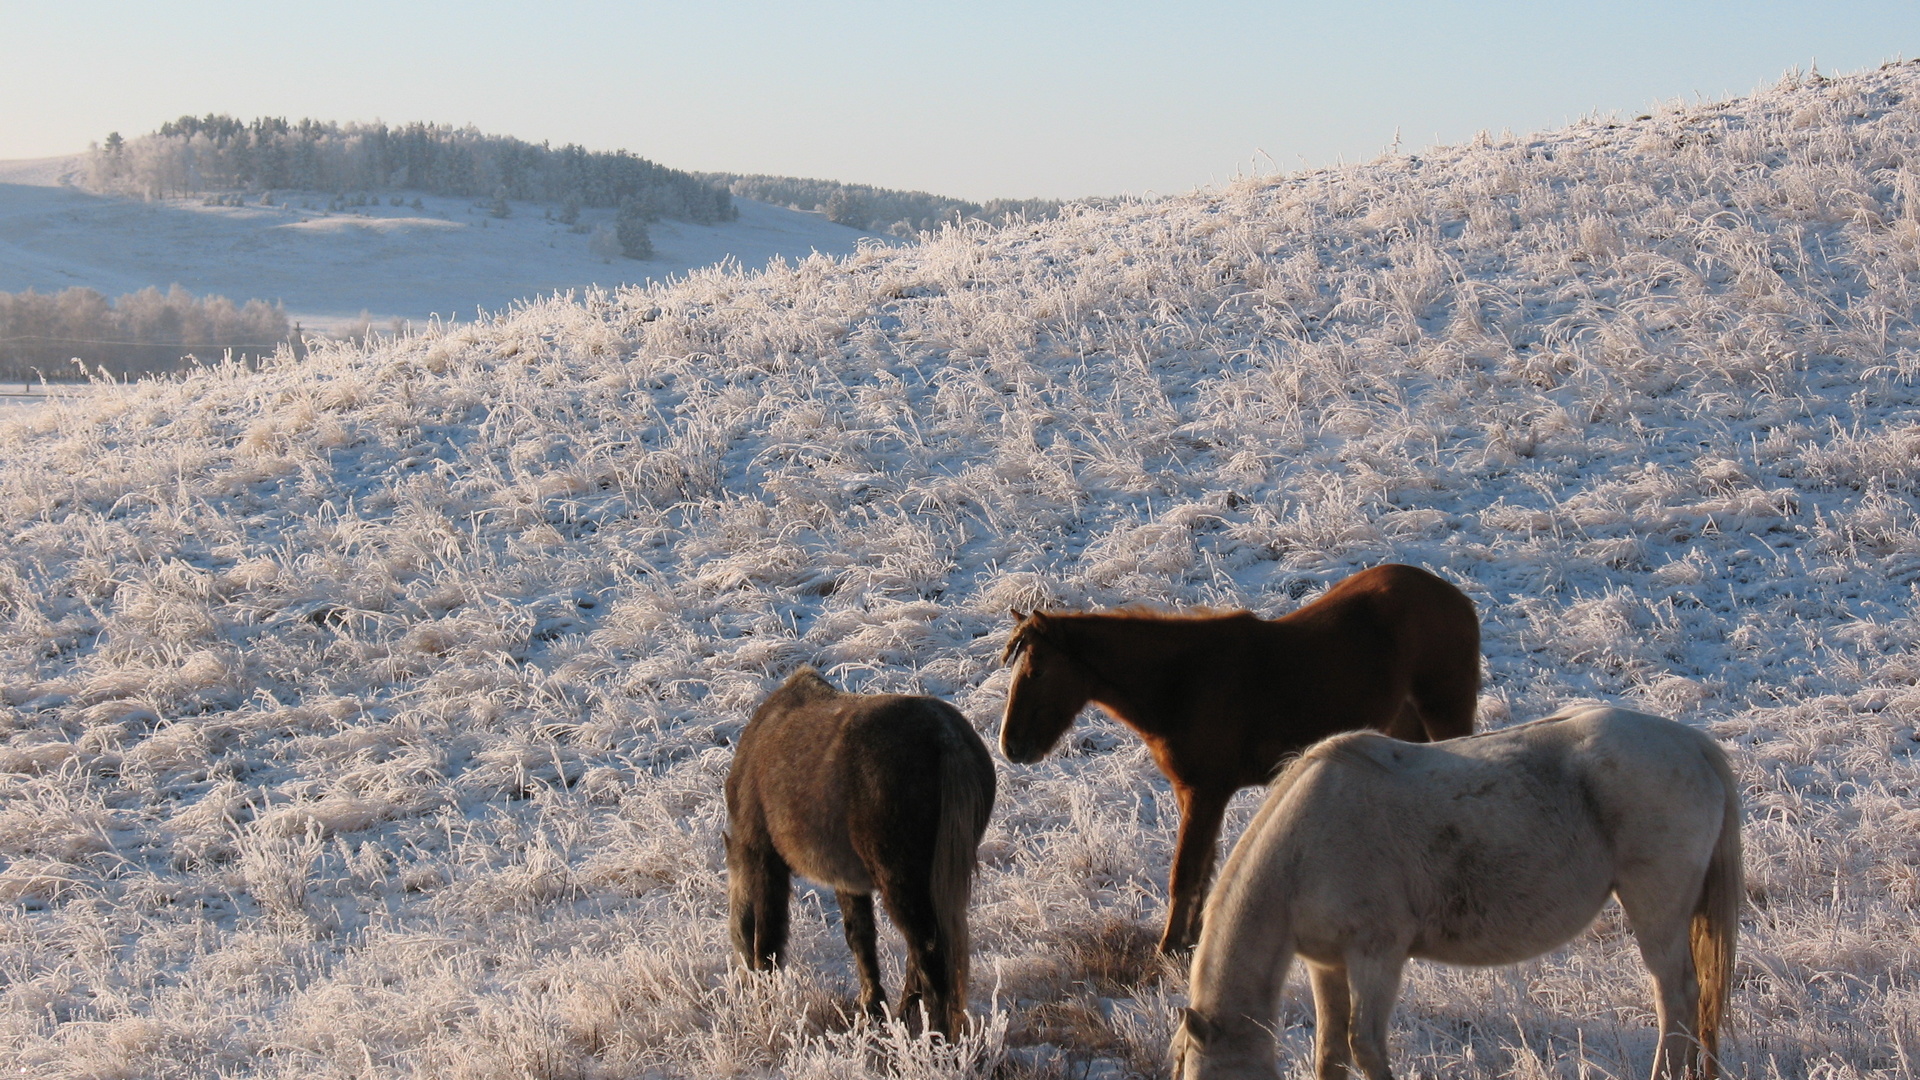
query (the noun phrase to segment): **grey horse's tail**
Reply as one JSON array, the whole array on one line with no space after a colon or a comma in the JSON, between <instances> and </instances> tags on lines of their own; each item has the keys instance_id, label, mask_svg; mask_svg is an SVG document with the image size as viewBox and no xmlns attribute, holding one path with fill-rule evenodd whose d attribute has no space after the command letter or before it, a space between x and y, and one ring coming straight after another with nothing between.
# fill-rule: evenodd
<instances>
[{"instance_id":1,"label":"grey horse's tail","mask_svg":"<svg viewBox=\"0 0 1920 1080\"><path fill-rule=\"evenodd\" d=\"M967 746L949 744L940 759L940 817L934 843L931 890L938 936L938 949L948 960L950 986L940 988L949 1014L950 1029L957 1031L965 1016L970 965L970 941L967 915L976 864L977 844L991 814L996 785L990 763L983 772Z\"/></svg>"},{"instance_id":2,"label":"grey horse's tail","mask_svg":"<svg viewBox=\"0 0 1920 1080\"><path fill-rule=\"evenodd\" d=\"M1719 1033L1730 999L1738 927L1745 888L1741 834L1741 792L1723 753L1715 746L1708 755L1725 788L1725 807L1722 826L1691 921L1691 947L1700 993L1695 1031L1703 1057L1702 1074L1709 1079L1720 1074Z\"/></svg>"}]
</instances>

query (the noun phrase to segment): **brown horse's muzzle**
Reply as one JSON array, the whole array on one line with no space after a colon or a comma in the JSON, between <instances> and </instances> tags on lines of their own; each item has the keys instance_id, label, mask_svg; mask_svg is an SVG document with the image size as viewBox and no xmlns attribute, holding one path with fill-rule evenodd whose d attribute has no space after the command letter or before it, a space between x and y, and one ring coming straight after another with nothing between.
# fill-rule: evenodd
<instances>
[{"instance_id":1,"label":"brown horse's muzzle","mask_svg":"<svg viewBox=\"0 0 1920 1080\"><path fill-rule=\"evenodd\" d=\"M1016 764L1032 764L1038 762L1046 755L1048 747L1036 747L1026 743L1004 739L1000 743L1000 747L1007 760Z\"/></svg>"}]
</instances>

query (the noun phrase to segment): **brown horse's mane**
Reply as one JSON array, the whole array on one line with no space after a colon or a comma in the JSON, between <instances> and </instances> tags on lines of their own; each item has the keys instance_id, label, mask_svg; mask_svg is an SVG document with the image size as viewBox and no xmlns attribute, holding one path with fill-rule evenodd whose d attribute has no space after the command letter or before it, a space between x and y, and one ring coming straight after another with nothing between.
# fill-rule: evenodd
<instances>
[{"instance_id":1,"label":"brown horse's mane","mask_svg":"<svg viewBox=\"0 0 1920 1080\"><path fill-rule=\"evenodd\" d=\"M1123 619L1165 621L1191 621L1253 614L1246 609L1221 609L1200 607L1178 611L1168 611L1146 604L1136 603L1105 611L1093 612L1053 613L1066 616L1082 615Z\"/></svg>"},{"instance_id":2,"label":"brown horse's mane","mask_svg":"<svg viewBox=\"0 0 1920 1080\"><path fill-rule=\"evenodd\" d=\"M836 696L840 692L820 675L812 665L803 665L787 678L777 692L785 692L801 700Z\"/></svg>"},{"instance_id":3,"label":"brown horse's mane","mask_svg":"<svg viewBox=\"0 0 1920 1080\"><path fill-rule=\"evenodd\" d=\"M1087 619L1112 619L1143 622L1184 623L1244 616L1259 618L1247 609L1219 609L1203 607L1179 611L1169 611L1144 604L1130 604L1106 611L1034 611L1020 621L1006 643L1001 658L1003 664L1010 663L1035 640L1046 637L1054 622Z\"/></svg>"}]
</instances>

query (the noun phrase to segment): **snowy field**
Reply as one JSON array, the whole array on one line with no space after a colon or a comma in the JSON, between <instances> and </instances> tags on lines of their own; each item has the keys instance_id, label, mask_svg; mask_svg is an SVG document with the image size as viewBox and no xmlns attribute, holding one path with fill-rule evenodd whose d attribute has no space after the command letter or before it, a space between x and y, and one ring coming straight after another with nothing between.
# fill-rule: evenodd
<instances>
[{"instance_id":1,"label":"snowy field","mask_svg":"<svg viewBox=\"0 0 1920 1080\"><path fill-rule=\"evenodd\" d=\"M1055 759L1001 772L973 913L976 1036L956 1055L845 1019L855 985L828 893L798 895L793 970L773 979L734 974L725 933L721 786L732 738L759 697L802 662L853 689L923 691L952 699L991 737L1008 681L997 661L1012 607L1141 604L1290 610L1351 570L1399 559L1459 582L1483 613L1488 670L1481 720L1496 728L1586 698L1661 712L1719 736L1747 786L1749 891L1729 1050L1735 1076L1911 1078L1920 1048L1920 688L1920 326L1920 66L1828 79L1796 77L1752 98L1471 144L1006 230L952 230L924 244L525 305L483 320L252 371L220 369L0 413L0 918L0 1059L50 1077L927 1077L971 1069L1008 1078L1157 1076L1185 976L1152 960L1176 815L1166 786L1126 731L1089 716ZM1393 1030L1404 1077L1639 1077L1652 1054L1651 993L1617 911L1567 948L1524 966L1479 971L1414 964ZM1311 1009L1297 983L1282 1018L1286 1075L1307 1076Z\"/></svg>"},{"instance_id":2,"label":"snowy field","mask_svg":"<svg viewBox=\"0 0 1920 1080\"><path fill-rule=\"evenodd\" d=\"M0 410L10 406L33 405L44 403L52 397L65 393L85 393L90 388L83 384L61 384L0 382Z\"/></svg>"},{"instance_id":3,"label":"snowy field","mask_svg":"<svg viewBox=\"0 0 1920 1080\"><path fill-rule=\"evenodd\" d=\"M512 203L513 217L492 219L479 200L445 197L405 195L401 207L383 196L372 205L328 213L331 194L274 191L275 205L207 206L201 195L146 201L90 194L62 181L84 168L84 157L0 162L0 292L55 291L79 285L113 296L177 283L196 294L279 301L308 329L332 330L356 324L364 312L384 332L396 318L423 325L430 319L467 320L523 299L573 290L659 281L728 259L752 270L773 259L852 255L867 234L827 221L825 217L736 198L739 220L710 226L663 219L648 226L657 252L652 260L604 259L589 251L589 236L548 218L540 204ZM612 210L587 210L580 215L584 227L611 224Z\"/></svg>"}]
</instances>

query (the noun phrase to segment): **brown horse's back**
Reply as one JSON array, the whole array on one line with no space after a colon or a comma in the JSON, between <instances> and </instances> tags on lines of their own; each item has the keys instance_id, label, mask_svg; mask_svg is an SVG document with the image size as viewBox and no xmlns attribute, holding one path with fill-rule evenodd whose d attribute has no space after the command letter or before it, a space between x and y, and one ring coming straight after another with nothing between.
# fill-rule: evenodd
<instances>
[{"instance_id":1,"label":"brown horse's back","mask_svg":"<svg viewBox=\"0 0 1920 1080\"><path fill-rule=\"evenodd\" d=\"M1387 564L1354 574L1340 582L1312 604L1273 622L1276 627L1307 629L1326 645L1306 652L1323 671L1335 678L1389 678L1390 688L1416 706L1413 714L1401 711L1386 724L1364 723L1406 741L1434 741L1471 734L1480 684L1480 625L1472 603L1457 587L1425 569L1401 564ZM1333 644L1350 642L1345 650Z\"/></svg>"},{"instance_id":2,"label":"brown horse's back","mask_svg":"<svg viewBox=\"0 0 1920 1080\"><path fill-rule=\"evenodd\" d=\"M1455 586L1422 569L1388 564L1353 575L1304 608L1271 621L1247 613L1168 620L1164 625L1185 632L1164 637L1185 653L1183 660L1160 667L1169 674L1129 699L1137 708L1123 718L1140 730L1170 776L1191 786L1229 789L1265 783L1285 758L1337 732L1369 728L1409 741L1434 741L1472 733L1480 682L1479 624L1471 602Z\"/></svg>"},{"instance_id":3,"label":"brown horse's back","mask_svg":"<svg viewBox=\"0 0 1920 1080\"><path fill-rule=\"evenodd\" d=\"M984 779L988 794L978 825L983 832L993 784L992 761L968 721L949 704L926 696L841 694L808 667L793 677L762 704L741 736L727 788L734 829L763 834L799 874L838 889L867 893L875 890L867 855L888 843L885 834L934 836L939 824L942 788L955 782L942 762L953 757L968 765L972 780Z\"/></svg>"}]
</instances>

